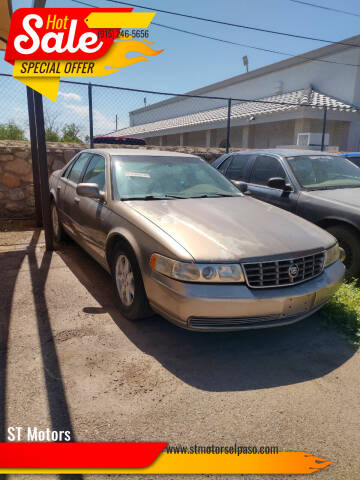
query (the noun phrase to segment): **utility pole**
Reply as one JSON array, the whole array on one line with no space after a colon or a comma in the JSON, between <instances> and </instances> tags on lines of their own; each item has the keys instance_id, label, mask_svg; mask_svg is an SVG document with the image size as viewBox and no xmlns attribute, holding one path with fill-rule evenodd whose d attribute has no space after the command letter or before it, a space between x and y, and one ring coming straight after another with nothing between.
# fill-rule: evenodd
<instances>
[{"instance_id":1,"label":"utility pole","mask_svg":"<svg viewBox=\"0 0 360 480\"><path fill-rule=\"evenodd\" d=\"M36 205L37 223L42 223L44 228L46 249L48 251L53 250L53 233L51 221L50 204L50 196L48 176L47 156L43 108L43 102L42 95L31 88L27 87L29 116L30 134L32 156L33 168L35 192L35 198L38 203L41 199L41 220L40 217L40 210L39 205ZM33 8L41 8L45 7L46 0L33 0Z\"/></svg>"}]
</instances>

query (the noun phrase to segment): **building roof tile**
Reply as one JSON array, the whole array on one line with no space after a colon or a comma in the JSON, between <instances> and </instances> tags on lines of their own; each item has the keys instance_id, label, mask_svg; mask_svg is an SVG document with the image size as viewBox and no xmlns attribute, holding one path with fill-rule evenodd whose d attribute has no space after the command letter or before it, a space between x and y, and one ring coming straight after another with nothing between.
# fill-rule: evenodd
<instances>
[{"instance_id":1,"label":"building roof tile","mask_svg":"<svg viewBox=\"0 0 360 480\"><path fill-rule=\"evenodd\" d=\"M308 86L307 88L286 93L282 93L257 100L240 102L233 102L231 110L231 120L251 118L253 116L259 116L298 110L304 108L324 109L325 105L328 109L333 110L349 112L358 112L359 108L343 102L328 95L319 92ZM194 126L214 126L227 120L228 106L191 113L173 118L165 119L153 122L127 127L108 134L108 136L137 136L153 134L158 135L162 132L168 134L175 133L179 129Z\"/></svg>"}]
</instances>

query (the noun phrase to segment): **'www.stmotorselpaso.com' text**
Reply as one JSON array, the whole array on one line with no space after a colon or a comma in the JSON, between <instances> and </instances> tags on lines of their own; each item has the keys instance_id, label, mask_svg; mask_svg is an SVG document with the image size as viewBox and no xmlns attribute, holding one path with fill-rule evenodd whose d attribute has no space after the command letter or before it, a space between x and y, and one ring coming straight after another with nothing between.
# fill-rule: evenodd
<instances>
[{"instance_id":1,"label":"'www.stmotorselpaso.com' text","mask_svg":"<svg viewBox=\"0 0 360 480\"><path fill-rule=\"evenodd\" d=\"M238 454L236 455L245 454L276 454L279 452L279 448L276 446L245 446L235 444L226 446L212 445L206 445L208 446L193 444L195 445L187 446L179 445L173 446L167 445L165 449L166 453L175 454L180 453L187 454L208 453L206 454L214 453L218 454L222 453L227 454Z\"/></svg>"}]
</instances>

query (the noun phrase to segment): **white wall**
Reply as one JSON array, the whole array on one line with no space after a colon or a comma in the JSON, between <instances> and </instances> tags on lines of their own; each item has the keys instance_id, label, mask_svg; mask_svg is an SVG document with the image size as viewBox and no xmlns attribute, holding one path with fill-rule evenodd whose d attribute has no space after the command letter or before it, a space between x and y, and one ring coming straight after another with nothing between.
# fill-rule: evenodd
<instances>
[{"instance_id":1,"label":"white wall","mask_svg":"<svg viewBox=\"0 0 360 480\"><path fill-rule=\"evenodd\" d=\"M243 80L239 79L236 83L228 86L217 86L206 91L203 95L257 99L276 94L281 86L284 93L305 88L310 84L317 90L351 104L360 105L360 68L316 61L310 61L281 69L276 71L251 78L245 75ZM224 106L224 101L216 101L208 99L179 98L164 105L151 106L131 114L130 125L136 125L174 117L182 115ZM321 59L360 65L360 48L349 48Z\"/></svg>"}]
</instances>

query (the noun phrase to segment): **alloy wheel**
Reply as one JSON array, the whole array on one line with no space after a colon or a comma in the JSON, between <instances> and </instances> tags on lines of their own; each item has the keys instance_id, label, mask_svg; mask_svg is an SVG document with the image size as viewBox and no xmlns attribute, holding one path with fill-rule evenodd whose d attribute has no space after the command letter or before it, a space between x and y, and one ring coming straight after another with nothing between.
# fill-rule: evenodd
<instances>
[{"instance_id":1,"label":"alloy wheel","mask_svg":"<svg viewBox=\"0 0 360 480\"><path fill-rule=\"evenodd\" d=\"M127 256L121 253L118 258L116 264L115 270L115 274L116 284L120 299L123 304L127 307L131 306L134 300L135 295L135 291L134 276L132 269L131 264Z\"/></svg>"}]
</instances>

